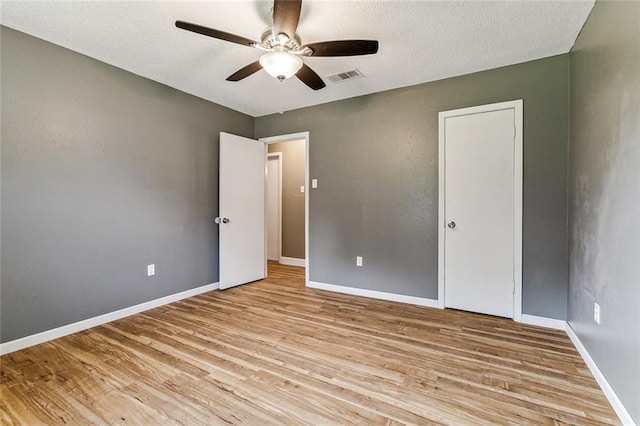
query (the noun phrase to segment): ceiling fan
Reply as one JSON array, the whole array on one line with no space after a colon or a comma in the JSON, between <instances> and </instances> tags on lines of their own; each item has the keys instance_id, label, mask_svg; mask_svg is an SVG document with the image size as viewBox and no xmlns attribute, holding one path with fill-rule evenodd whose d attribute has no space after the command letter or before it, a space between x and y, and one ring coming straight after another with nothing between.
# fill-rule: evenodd
<instances>
[{"instance_id":1,"label":"ceiling fan","mask_svg":"<svg viewBox=\"0 0 640 426\"><path fill-rule=\"evenodd\" d=\"M302 0L274 0L273 13L273 25L263 32L260 43L243 37L218 30L182 21L175 21L176 27L218 39L251 47L265 52L258 61L252 63L242 68L225 79L229 81L239 81L264 68L271 76L282 81L294 75L313 90L318 90L326 86L321 77L302 61L302 57L333 57L375 54L378 49L378 40L344 40L320 42L303 45L300 38L296 33L300 15Z\"/></svg>"}]
</instances>

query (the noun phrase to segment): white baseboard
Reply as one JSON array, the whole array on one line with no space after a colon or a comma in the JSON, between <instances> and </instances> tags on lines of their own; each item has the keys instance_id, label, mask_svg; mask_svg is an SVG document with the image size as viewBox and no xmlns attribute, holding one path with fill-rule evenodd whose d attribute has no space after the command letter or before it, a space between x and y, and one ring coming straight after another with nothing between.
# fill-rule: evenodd
<instances>
[{"instance_id":1,"label":"white baseboard","mask_svg":"<svg viewBox=\"0 0 640 426\"><path fill-rule=\"evenodd\" d=\"M411 296L397 294L371 290L344 286L311 281L309 281L307 287L324 290L371 298L411 304L428 307L437 308L437 300Z\"/></svg>"},{"instance_id":2,"label":"white baseboard","mask_svg":"<svg viewBox=\"0 0 640 426\"><path fill-rule=\"evenodd\" d=\"M635 426L636 424L601 371L596 364L568 322L565 331L571 340L583 359L619 418L623 425L628 426Z\"/></svg>"},{"instance_id":3,"label":"white baseboard","mask_svg":"<svg viewBox=\"0 0 640 426\"><path fill-rule=\"evenodd\" d=\"M293 266L302 267L306 267L306 261L305 259L286 257L280 257L279 263L286 265Z\"/></svg>"},{"instance_id":4,"label":"white baseboard","mask_svg":"<svg viewBox=\"0 0 640 426\"><path fill-rule=\"evenodd\" d=\"M81 331L125 317L196 295L219 289L219 283L213 283L207 285L184 291L139 304L63 326L21 338L0 344L0 355L6 354Z\"/></svg>"},{"instance_id":5,"label":"white baseboard","mask_svg":"<svg viewBox=\"0 0 640 426\"><path fill-rule=\"evenodd\" d=\"M565 331L567 326L566 320L561 320L550 318L526 314L522 314L520 322L525 324L545 327L553 329Z\"/></svg>"}]
</instances>

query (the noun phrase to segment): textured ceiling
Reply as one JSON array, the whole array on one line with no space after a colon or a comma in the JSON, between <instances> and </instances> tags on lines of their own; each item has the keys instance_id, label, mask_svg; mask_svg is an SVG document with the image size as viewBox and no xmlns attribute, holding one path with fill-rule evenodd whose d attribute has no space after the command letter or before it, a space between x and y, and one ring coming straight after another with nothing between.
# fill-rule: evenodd
<instances>
[{"instance_id":1,"label":"textured ceiling","mask_svg":"<svg viewBox=\"0 0 640 426\"><path fill-rule=\"evenodd\" d=\"M377 55L341 58L304 58L305 62L322 77L357 67L366 77L347 82L333 83L325 79L328 87L314 92L294 77L280 84L263 70L237 83L224 81L227 76L261 56L258 50L210 38L175 28L174 21L181 20L207 26L256 40L270 23L271 2L255 1L146 1L1 1L1 24L27 33L183 91L253 116L259 116L503 66L569 52L595 1L437 1L322 1L304 0L298 32L304 43L343 39L378 39L381 46Z\"/></svg>"}]
</instances>

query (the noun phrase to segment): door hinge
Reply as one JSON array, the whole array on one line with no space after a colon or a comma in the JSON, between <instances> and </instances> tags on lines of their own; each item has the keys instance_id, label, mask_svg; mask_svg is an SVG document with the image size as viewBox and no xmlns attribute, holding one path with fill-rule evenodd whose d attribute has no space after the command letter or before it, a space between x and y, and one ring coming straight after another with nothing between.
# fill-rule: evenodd
<instances>
[{"instance_id":1,"label":"door hinge","mask_svg":"<svg viewBox=\"0 0 640 426\"><path fill-rule=\"evenodd\" d=\"M515 125L513 128L513 133L514 141L515 141L517 130Z\"/></svg>"}]
</instances>

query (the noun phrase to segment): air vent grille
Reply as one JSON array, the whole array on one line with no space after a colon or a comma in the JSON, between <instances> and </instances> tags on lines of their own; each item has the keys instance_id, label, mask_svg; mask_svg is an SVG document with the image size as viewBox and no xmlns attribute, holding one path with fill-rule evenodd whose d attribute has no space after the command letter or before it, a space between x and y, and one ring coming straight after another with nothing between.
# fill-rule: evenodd
<instances>
[{"instance_id":1,"label":"air vent grille","mask_svg":"<svg viewBox=\"0 0 640 426\"><path fill-rule=\"evenodd\" d=\"M335 83L337 83L355 79L365 77L358 69L354 69L330 75L326 76L326 78Z\"/></svg>"}]
</instances>

